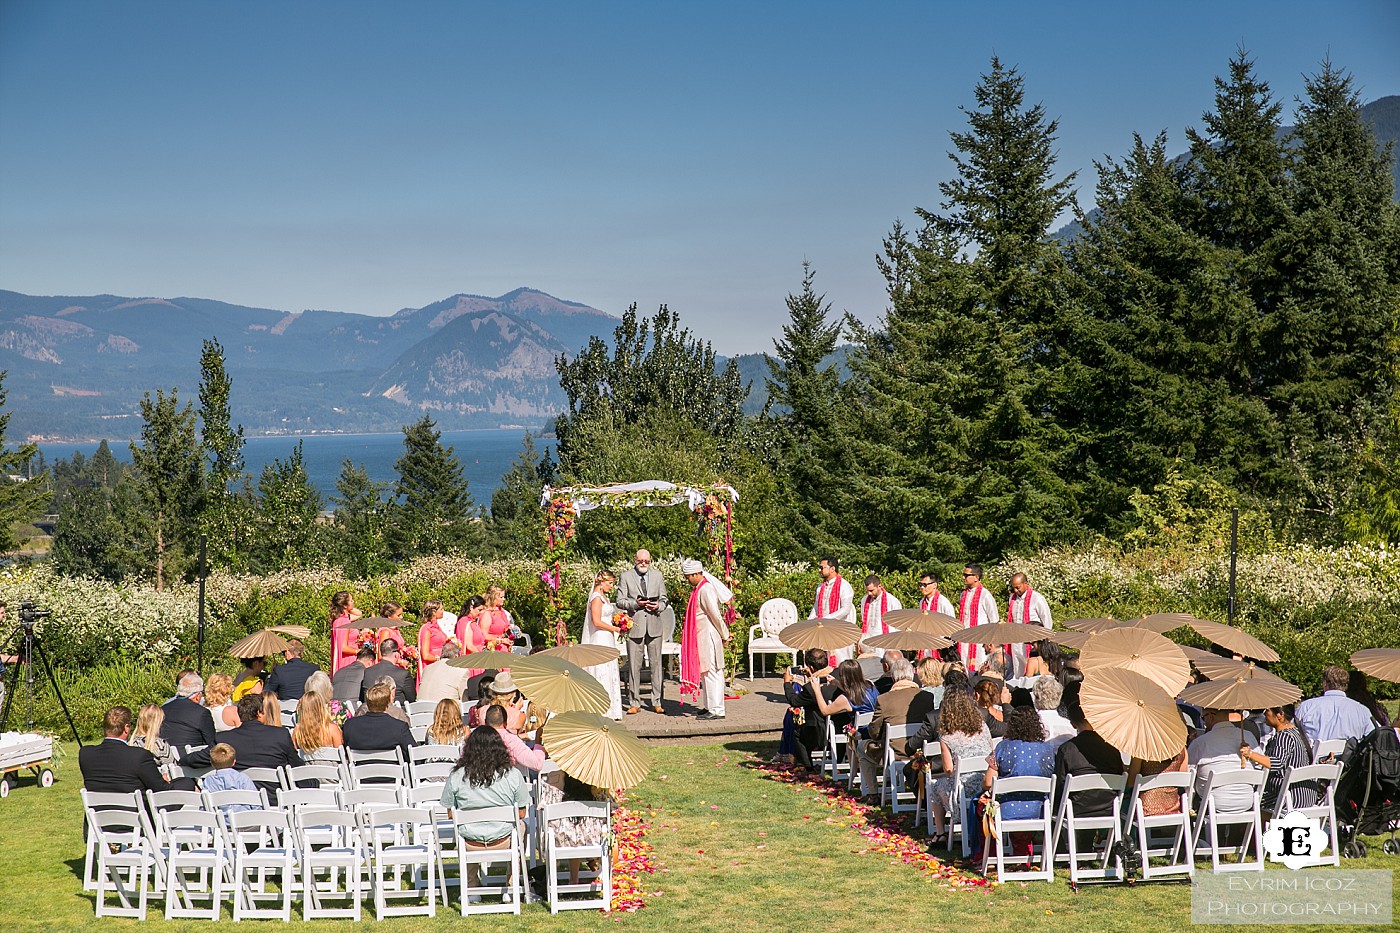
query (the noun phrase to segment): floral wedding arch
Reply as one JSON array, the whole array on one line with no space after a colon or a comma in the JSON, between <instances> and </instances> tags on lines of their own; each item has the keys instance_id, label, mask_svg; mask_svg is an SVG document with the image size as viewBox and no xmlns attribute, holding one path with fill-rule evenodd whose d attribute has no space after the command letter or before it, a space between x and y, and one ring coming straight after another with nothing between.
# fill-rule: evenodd
<instances>
[{"instance_id":1,"label":"floral wedding arch","mask_svg":"<svg viewBox=\"0 0 1400 933\"><path fill-rule=\"evenodd\" d=\"M699 535L706 541L707 566L714 567L722 561L723 579L727 586L733 587L733 517L739 494L732 486L722 483L706 486L680 485L658 480L600 486L544 487L541 504L546 514L545 543L546 569L540 574L549 595L549 621L554 623L556 644L561 645L567 642L567 626L559 596L562 560L575 533L575 522L581 513L599 508L661 507L686 504L693 514Z\"/></svg>"}]
</instances>

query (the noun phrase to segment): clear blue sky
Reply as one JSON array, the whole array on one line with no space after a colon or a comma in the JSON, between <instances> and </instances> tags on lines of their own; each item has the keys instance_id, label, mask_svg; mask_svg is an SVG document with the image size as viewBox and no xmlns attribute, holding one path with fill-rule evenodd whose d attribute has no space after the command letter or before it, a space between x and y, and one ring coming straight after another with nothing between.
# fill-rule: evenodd
<instances>
[{"instance_id":1,"label":"clear blue sky","mask_svg":"<svg viewBox=\"0 0 1400 933\"><path fill-rule=\"evenodd\" d=\"M154 2L150 0L0 0L0 287L40 294L190 295L287 310L321 308L383 314L462 292L495 295L525 284L617 314L635 300L647 313L664 301L723 353L770 349L807 258L834 307L874 321L885 305L874 257L892 221L938 205L937 183L949 176L948 139L992 53L1022 69L1030 98L1060 120L1060 168L1079 171L1081 202L1091 200L1094 159L1125 152L1132 132L1168 131L1175 151L1212 103L1212 81L1242 43L1277 96L1290 104L1325 55L1354 74L1366 100L1400 92L1400 2L1247 2L799 3Z\"/></svg>"}]
</instances>

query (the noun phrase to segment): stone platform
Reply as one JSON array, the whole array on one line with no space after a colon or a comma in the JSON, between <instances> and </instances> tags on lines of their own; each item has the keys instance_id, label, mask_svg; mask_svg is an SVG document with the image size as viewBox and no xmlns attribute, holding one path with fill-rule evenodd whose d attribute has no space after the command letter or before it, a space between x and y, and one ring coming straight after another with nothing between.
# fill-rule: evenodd
<instances>
[{"instance_id":1,"label":"stone platform","mask_svg":"<svg viewBox=\"0 0 1400 933\"><path fill-rule=\"evenodd\" d=\"M695 717L703 710L688 700L680 702L678 683L669 679L665 683L663 714L656 714L647 706L635 715L624 715L623 723L631 733L650 741L705 739L733 736L778 738L787 707L781 677L758 677L751 681L745 678L736 678L729 683L729 694L743 693L738 699L726 699L726 714L723 720L703 721Z\"/></svg>"}]
</instances>

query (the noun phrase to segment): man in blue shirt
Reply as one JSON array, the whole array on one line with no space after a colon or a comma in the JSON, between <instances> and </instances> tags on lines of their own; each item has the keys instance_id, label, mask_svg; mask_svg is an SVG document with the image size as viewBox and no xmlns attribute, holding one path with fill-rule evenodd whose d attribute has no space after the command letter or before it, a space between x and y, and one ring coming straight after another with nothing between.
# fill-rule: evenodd
<instances>
[{"instance_id":1,"label":"man in blue shirt","mask_svg":"<svg viewBox=\"0 0 1400 933\"><path fill-rule=\"evenodd\" d=\"M1303 701L1297 708L1296 724L1304 730L1310 747L1316 749L1320 741L1352 738L1359 741L1375 729L1375 723L1369 710L1362 704L1345 695L1349 674L1345 668L1336 665L1325 668L1322 677L1323 695Z\"/></svg>"}]
</instances>

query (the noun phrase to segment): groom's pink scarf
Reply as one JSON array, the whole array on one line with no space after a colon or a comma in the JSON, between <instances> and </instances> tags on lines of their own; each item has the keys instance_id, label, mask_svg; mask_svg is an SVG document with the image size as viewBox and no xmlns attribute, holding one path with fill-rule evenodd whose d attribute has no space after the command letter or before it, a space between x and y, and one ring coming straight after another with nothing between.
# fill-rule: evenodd
<instances>
[{"instance_id":1,"label":"groom's pink scarf","mask_svg":"<svg viewBox=\"0 0 1400 933\"><path fill-rule=\"evenodd\" d=\"M702 578L701 582L693 589L690 595L685 614L682 635L680 662L681 673L680 687L681 695L698 698L701 694L700 682L701 674L698 640L699 610L699 590L709 582Z\"/></svg>"}]
</instances>

